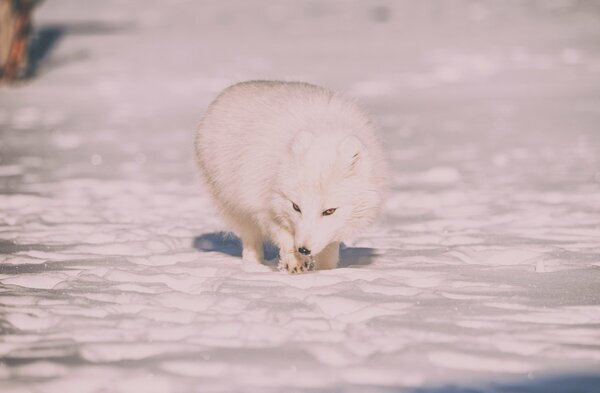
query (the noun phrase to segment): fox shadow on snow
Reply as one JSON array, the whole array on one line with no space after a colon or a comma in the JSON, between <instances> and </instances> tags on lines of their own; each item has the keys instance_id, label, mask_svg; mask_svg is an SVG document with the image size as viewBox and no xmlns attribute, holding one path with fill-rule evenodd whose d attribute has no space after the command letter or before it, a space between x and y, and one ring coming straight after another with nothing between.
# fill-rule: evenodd
<instances>
[{"instance_id":1,"label":"fox shadow on snow","mask_svg":"<svg viewBox=\"0 0 600 393\"><path fill-rule=\"evenodd\" d=\"M241 258L242 254L242 248L241 241L236 235L226 232L214 232L200 235L194 238L193 245L196 250L203 252L219 252L224 254ZM340 260L337 267L357 267L371 264L373 259L377 255L374 248L358 247L347 247L342 243L340 249ZM265 243L264 246L265 263L267 264L271 261L277 260L279 255L277 247L269 243Z\"/></svg>"}]
</instances>

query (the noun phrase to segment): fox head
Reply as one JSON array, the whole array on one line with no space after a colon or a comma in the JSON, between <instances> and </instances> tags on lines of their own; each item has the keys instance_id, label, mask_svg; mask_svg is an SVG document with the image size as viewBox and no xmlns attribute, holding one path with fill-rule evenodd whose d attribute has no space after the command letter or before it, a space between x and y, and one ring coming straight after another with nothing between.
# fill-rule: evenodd
<instances>
[{"instance_id":1,"label":"fox head","mask_svg":"<svg viewBox=\"0 0 600 393\"><path fill-rule=\"evenodd\" d=\"M339 241L351 236L358 230L373 221L378 212L381 201L381 196L374 172L373 160L364 143L355 135L326 134L316 135L308 131L301 131L293 139L283 160L275 183L272 204L273 217L282 228L294 235L295 251L308 255L316 255L331 242Z\"/></svg>"}]
</instances>

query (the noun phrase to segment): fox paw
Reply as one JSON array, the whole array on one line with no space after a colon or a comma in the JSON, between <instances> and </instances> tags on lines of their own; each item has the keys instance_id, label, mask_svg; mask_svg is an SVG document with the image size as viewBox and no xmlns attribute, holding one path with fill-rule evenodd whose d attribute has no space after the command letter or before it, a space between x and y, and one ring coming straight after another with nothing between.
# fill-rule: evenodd
<instances>
[{"instance_id":1,"label":"fox paw","mask_svg":"<svg viewBox=\"0 0 600 393\"><path fill-rule=\"evenodd\" d=\"M285 259L281 259L278 266L278 271L286 271L291 274L297 274L315 270L314 258L310 257L298 256L293 256L295 257Z\"/></svg>"}]
</instances>

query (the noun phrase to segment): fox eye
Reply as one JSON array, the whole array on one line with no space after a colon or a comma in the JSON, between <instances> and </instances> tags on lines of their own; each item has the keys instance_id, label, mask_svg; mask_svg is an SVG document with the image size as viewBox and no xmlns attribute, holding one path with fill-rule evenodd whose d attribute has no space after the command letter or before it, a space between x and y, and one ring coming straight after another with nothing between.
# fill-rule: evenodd
<instances>
[{"instance_id":1,"label":"fox eye","mask_svg":"<svg viewBox=\"0 0 600 393\"><path fill-rule=\"evenodd\" d=\"M322 212L323 217L324 216L328 216L333 214L337 209L338 208L331 208L329 209L328 209Z\"/></svg>"},{"instance_id":2,"label":"fox eye","mask_svg":"<svg viewBox=\"0 0 600 393\"><path fill-rule=\"evenodd\" d=\"M296 203L292 202L293 209L298 212L301 213L301 211L299 207Z\"/></svg>"}]
</instances>

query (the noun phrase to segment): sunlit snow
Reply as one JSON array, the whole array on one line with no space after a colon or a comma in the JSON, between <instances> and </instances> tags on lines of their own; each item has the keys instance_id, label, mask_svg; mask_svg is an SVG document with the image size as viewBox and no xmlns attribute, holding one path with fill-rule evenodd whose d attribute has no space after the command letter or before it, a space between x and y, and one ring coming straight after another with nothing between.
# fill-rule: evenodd
<instances>
[{"instance_id":1,"label":"sunlit snow","mask_svg":"<svg viewBox=\"0 0 600 393\"><path fill-rule=\"evenodd\" d=\"M375 2L321 1L95 1L57 0L43 2L34 15L38 41L54 31L54 41L32 80L0 89L0 392L149 392L266 391L549 392L598 392L600 381L600 10L594 2L560 1L381 1ZM239 241L227 235L201 184L193 157L194 129L208 103L228 84L250 79L304 80L354 96L369 112L381 131L389 159L391 188L380 221L368 231L344 244L340 269L293 275L242 267Z\"/></svg>"}]
</instances>

